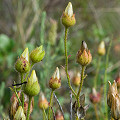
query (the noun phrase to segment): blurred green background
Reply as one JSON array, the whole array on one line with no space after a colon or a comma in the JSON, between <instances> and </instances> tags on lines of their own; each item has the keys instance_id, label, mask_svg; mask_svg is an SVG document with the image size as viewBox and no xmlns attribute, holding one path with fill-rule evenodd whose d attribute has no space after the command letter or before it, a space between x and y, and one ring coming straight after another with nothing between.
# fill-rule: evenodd
<instances>
[{"instance_id":1,"label":"blurred green background","mask_svg":"<svg viewBox=\"0 0 120 120\"><path fill-rule=\"evenodd\" d=\"M57 66L61 69L62 83L61 88L56 91L56 93L65 113L65 118L68 120L69 118L69 104L70 100L69 93L69 89L67 84L67 80L65 76L65 72L61 66L64 66L64 27L61 23L61 15L69 1L67 0L0 0L0 119L5 118L6 120L9 112L11 92L9 88L12 84L14 80L19 83L19 77L18 73L14 70L14 64L18 57L27 46L30 51L39 45L43 45L46 52L46 55L42 62L35 65L33 69L37 70L37 74L41 88L41 89L45 94L49 102L50 91L48 86L48 82L55 69ZM89 99L89 94L93 85L93 81L97 65L98 56L97 53L97 47L100 41L104 40L106 45L106 50L107 50L110 40L112 40L112 46L110 52L110 57L107 71L108 75L107 80L113 81L117 76L120 69L120 0L71 0L73 6L73 10L75 14L76 22L75 26L71 27L68 34L68 55L72 55L69 59L69 64L70 76L72 77L76 70L80 70L80 66L75 61L77 51L80 49L81 41L85 40L88 46L92 53L93 59L92 63L87 67L86 72L88 76L85 80L82 92L84 92L86 97L86 104L90 104L90 108L87 112L86 119L91 120L96 119L93 111L93 107ZM98 91L102 82L104 87L103 77L104 79L105 61L105 56L103 56L100 65L100 72L98 76ZM38 97L35 97L35 103L34 110L31 116L31 119L36 120L42 119L42 112L39 112L38 103ZM55 101L55 105L54 107L55 111L59 108ZM100 109L104 113L104 107ZM102 98L102 104L104 104L103 96ZM102 116L100 120L105 119ZM102 114L99 111L98 114Z\"/></svg>"}]
</instances>

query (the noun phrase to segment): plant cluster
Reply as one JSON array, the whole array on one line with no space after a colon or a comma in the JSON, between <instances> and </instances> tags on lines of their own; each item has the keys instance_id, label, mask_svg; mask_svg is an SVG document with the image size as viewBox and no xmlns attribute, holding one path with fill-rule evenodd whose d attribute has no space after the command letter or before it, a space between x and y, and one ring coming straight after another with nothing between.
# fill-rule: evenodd
<instances>
[{"instance_id":1,"label":"plant cluster","mask_svg":"<svg viewBox=\"0 0 120 120\"><path fill-rule=\"evenodd\" d=\"M47 83L49 86L49 92L50 100L48 101L46 96L44 92L39 88L46 87L40 84L37 76L36 71L33 66L38 67L40 64L44 68L46 68L46 71L51 70L51 65L47 66L50 62L52 65L52 56L46 52L50 52L50 47L56 43L56 35L57 25L56 21L50 20L51 24L50 31L48 36L47 51L43 50L44 44L44 38L41 34L41 46L37 47L30 52L30 55L27 47L23 52L18 58L15 63L15 69L20 76L21 80L19 83L14 82L10 88L12 92L12 96L10 100L11 106L10 104L9 117L12 120L29 120L31 115L34 110L34 97L39 95L38 106L42 112L42 120L64 120L65 118L63 109L55 93L55 91L62 86L61 81L62 81L61 76L60 70L56 65L56 70L55 70ZM86 93L82 92L83 84L85 79L88 78L86 73L87 67L92 61L92 56L91 52L88 48L88 46L85 41L81 41L81 46L76 55L76 62L79 66L81 72L77 71L72 79L69 73L68 64L69 60L68 49L68 40L67 42L68 34L68 30L76 24L75 14L73 12L72 2L69 2L67 6L63 12L61 19L62 24L63 24L65 29L64 44L64 53L65 63L62 67L66 76L68 85L69 91L65 91L70 93L70 120L74 119L77 120L84 120L87 115L87 111L90 105L85 103ZM95 73L94 82L94 86L92 86L92 92L90 93L89 98L94 108L96 119L98 120L102 118L108 120L108 116L109 116L108 112L111 111L111 119L117 120L120 119L120 99L119 95L120 89L120 76L117 77L112 86L109 81L109 89L107 95L107 71L109 59L110 50L112 42L110 42L107 52L105 46L105 42L101 41L98 47L97 54L98 52L98 58L97 65ZM106 55L105 69L104 74L104 86L100 85L100 89L98 92L98 78L100 71L100 66L102 57ZM53 100L55 97L60 108L54 112L54 104ZM104 113L99 110L101 113L98 112L99 106L102 108L104 105ZM104 100L108 100L102 105L101 101L104 94ZM41 33L44 31L44 22L41 26ZM43 12L43 20L45 16L45 12ZM61 50L56 48L59 52ZM43 71L40 71L40 75ZM48 74L46 78L49 78ZM45 77L42 75L42 79ZM44 80L41 82L47 82ZM47 57L44 59L45 55ZM4 88L4 84L2 89ZM0 110L2 111L2 107ZM74 86L73 88L72 83Z\"/></svg>"}]
</instances>

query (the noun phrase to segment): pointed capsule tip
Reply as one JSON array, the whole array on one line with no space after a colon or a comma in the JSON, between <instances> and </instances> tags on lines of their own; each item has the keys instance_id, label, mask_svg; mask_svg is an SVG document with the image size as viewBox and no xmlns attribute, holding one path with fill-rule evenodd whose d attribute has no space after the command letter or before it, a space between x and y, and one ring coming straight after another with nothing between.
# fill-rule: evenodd
<instances>
[{"instance_id":1,"label":"pointed capsule tip","mask_svg":"<svg viewBox=\"0 0 120 120\"><path fill-rule=\"evenodd\" d=\"M35 70L32 70L32 72L30 78L33 82L33 83L37 81L37 78Z\"/></svg>"},{"instance_id":2,"label":"pointed capsule tip","mask_svg":"<svg viewBox=\"0 0 120 120\"><path fill-rule=\"evenodd\" d=\"M73 11L72 4L73 3L69 2L65 10L65 13L70 17L74 16L73 15Z\"/></svg>"}]
</instances>

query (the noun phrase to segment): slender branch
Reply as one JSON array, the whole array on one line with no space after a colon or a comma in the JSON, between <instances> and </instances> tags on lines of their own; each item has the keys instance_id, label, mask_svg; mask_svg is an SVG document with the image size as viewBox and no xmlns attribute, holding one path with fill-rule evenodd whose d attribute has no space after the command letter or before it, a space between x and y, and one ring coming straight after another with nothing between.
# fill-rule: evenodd
<instances>
[{"instance_id":1,"label":"slender branch","mask_svg":"<svg viewBox=\"0 0 120 120\"><path fill-rule=\"evenodd\" d=\"M70 120L72 120L72 92L70 90Z\"/></svg>"},{"instance_id":2,"label":"slender branch","mask_svg":"<svg viewBox=\"0 0 120 120\"><path fill-rule=\"evenodd\" d=\"M44 109L42 109L43 116L43 120L45 120L45 116Z\"/></svg>"},{"instance_id":3,"label":"slender branch","mask_svg":"<svg viewBox=\"0 0 120 120\"><path fill-rule=\"evenodd\" d=\"M62 113L64 119L64 112L61 105L60 104L59 100L58 100L56 95L55 94L54 92L54 96L59 106Z\"/></svg>"},{"instance_id":4,"label":"slender branch","mask_svg":"<svg viewBox=\"0 0 120 120\"><path fill-rule=\"evenodd\" d=\"M70 88L75 97L76 97L76 94L71 85L69 76L68 71L68 62L67 49L67 38L68 28L65 28L65 37L64 41L65 53L65 59L66 57L65 62L65 69L68 81L69 88Z\"/></svg>"},{"instance_id":5,"label":"slender branch","mask_svg":"<svg viewBox=\"0 0 120 120\"><path fill-rule=\"evenodd\" d=\"M45 120L48 120L47 115L45 111L45 109L43 109L43 112L45 113L43 113L45 117Z\"/></svg>"},{"instance_id":6,"label":"slender branch","mask_svg":"<svg viewBox=\"0 0 120 120\"><path fill-rule=\"evenodd\" d=\"M20 105L21 105L21 101L17 93L17 92L15 87L14 91L18 100Z\"/></svg>"},{"instance_id":7,"label":"slender branch","mask_svg":"<svg viewBox=\"0 0 120 120\"><path fill-rule=\"evenodd\" d=\"M24 112L24 93L22 91L22 106Z\"/></svg>"},{"instance_id":8,"label":"slender branch","mask_svg":"<svg viewBox=\"0 0 120 120\"><path fill-rule=\"evenodd\" d=\"M84 77L85 66L82 66L81 77L81 79L79 89L77 95L77 99L78 107L80 107L80 103L79 99L81 90L82 88Z\"/></svg>"},{"instance_id":9,"label":"slender branch","mask_svg":"<svg viewBox=\"0 0 120 120\"><path fill-rule=\"evenodd\" d=\"M24 94L22 90L22 106L24 112ZM21 83L25 82L23 80L23 75L25 74L21 73Z\"/></svg>"},{"instance_id":10,"label":"slender branch","mask_svg":"<svg viewBox=\"0 0 120 120\"><path fill-rule=\"evenodd\" d=\"M106 64L105 68L104 81L104 85L105 83L104 88L104 101L105 99L106 101L107 91L107 70L108 66L109 58L110 49L112 44L112 39L109 44L109 45L106 57ZM105 101L105 109L106 111L105 116L105 120L108 120L108 111L107 102Z\"/></svg>"},{"instance_id":11,"label":"slender branch","mask_svg":"<svg viewBox=\"0 0 120 120\"><path fill-rule=\"evenodd\" d=\"M30 113L30 109L32 97L29 96L29 101L27 113L27 117L26 120L29 120Z\"/></svg>"},{"instance_id":12,"label":"slender branch","mask_svg":"<svg viewBox=\"0 0 120 120\"><path fill-rule=\"evenodd\" d=\"M51 107L53 113L53 117L54 119L52 120L56 120L55 113L53 109L53 107Z\"/></svg>"},{"instance_id":13,"label":"slender branch","mask_svg":"<svg viewBox=\"0 0 120 120\"><path fill-rule=\"evenodd\" d=\"M53 99L53 95L54 91L53 90L51 91L50 102L48 114L48 120L50 120L50 115L52 104Z\"/></svg>"}]
</instances>

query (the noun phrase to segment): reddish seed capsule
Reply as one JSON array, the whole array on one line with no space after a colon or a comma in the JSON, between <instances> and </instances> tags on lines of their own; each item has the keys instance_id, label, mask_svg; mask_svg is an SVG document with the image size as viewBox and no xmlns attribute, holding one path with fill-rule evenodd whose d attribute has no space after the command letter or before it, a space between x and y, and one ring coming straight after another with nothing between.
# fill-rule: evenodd
<instances>
[{"instance_id":1,"label":"reddish seed capsule","mask_svg":"<svg viewBox=\"0 0 120 120\"><path fill-rule=\"evenodd\" d=\"M64 120L63 116L61 112L61 111L58 110L55 115L56 119L57 120Z\"/></svg>"},{"instance_id":2,"label":"reddish seed capsule","mask_svg":"<svg viewBox=\"0 0 120 120\"><path fill-rule=\"evenodd\" d=\"M118 89L120 86L120 72L119 74L115 80L117 84Z\"/></svg>"},{"instance_id":3,"label":"reddish seed capsule","mask_svg":"<svg viewBox=\"0 0 120 120\"><path fill-rule=\"evenodd\" d=\"M101 97L100 93L97 92L95 88L94 89L93 87L92 92L90 95L90 101L94 104L99 103L101 98Z\"/></svg>"},{"instance_id":4,"label":"reddish seed capsule","mask_svg":"<svg viewBox=\"0 0 120 120\"><path fill-rule=\"evenodd\" d=\"M72 81L73 85L77 86L76 87L80 85L80 73L78 71L73 78Z\"/></svg>"},{"instance_id":5,"label":"reddish seed capsule","mask_svg":"<svg viewBox=\"0 0 120 120\"><path fill-rule=\"evenodd\" d=\"M38 105L40 109L47 109L48 107L48 102L43 93L41 91L40 93Z\"/></svg>"}]
</instances>

